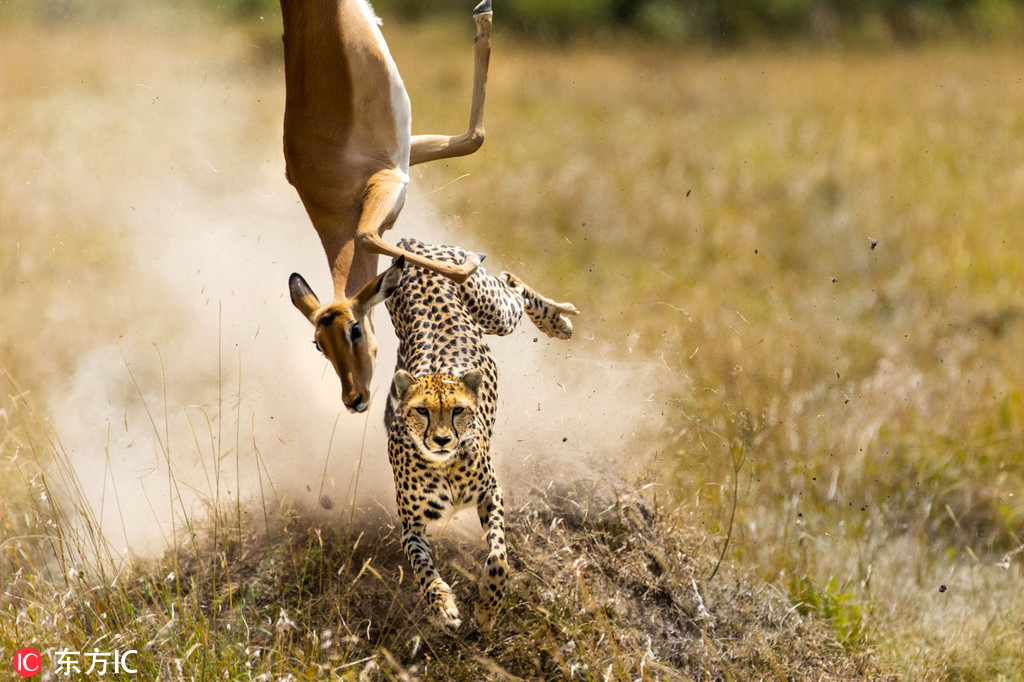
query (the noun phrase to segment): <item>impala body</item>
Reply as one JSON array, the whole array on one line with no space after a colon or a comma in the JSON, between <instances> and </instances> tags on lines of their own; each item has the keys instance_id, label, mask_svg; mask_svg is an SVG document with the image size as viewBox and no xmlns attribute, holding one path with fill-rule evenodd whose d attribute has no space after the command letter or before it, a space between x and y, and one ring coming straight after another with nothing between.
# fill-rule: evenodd
<instances>
[{"instance_id":1,"label":"impala body","mask_svg":"<svg viewBox=\"0 0 1024 682\"><path fill-rule=\"evenodd\" d=\"M284 151L288 181L294 186L318 234L330 267L334 289L332 302L322 304L302 277L293 273L289 285L292 302L315 326L315 342L336 369L342 384L342 401L353 412L366 410L376 351L370 309L389 295L405 260L462 282L476 270L480 260L472 254L460 265L436 262L388 244L380 236L394 224L404 203L411 165L431 160L470 154L483 143L482 113L490 48L491 0L486 0L473 11L476 24L474 81L469 130L461 136L411 135L411 102L379 28L379 21L366 0L282 0L286 98L284 121ZM400 259L379 277L376 271L380 254Z\"/></svg>"}]
</instances>

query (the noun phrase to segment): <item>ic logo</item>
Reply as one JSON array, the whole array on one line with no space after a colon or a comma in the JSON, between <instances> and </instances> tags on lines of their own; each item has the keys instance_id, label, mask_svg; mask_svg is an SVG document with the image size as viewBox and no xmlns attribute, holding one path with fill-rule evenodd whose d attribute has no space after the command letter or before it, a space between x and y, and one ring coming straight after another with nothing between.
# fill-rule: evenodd
<instances>
[{"instance_id":1,"label":"ic logo","mask_svg":"<svg viewBox=\"0 0 1024 682\"><path fill-rule=\"evenodd\" d=\"M21 649L15 653L13 660L13 669L22 677L32 677L41 671L42 664L40 655L38 651L32 648L27 647Z\"/></svg>"}]
</instances>

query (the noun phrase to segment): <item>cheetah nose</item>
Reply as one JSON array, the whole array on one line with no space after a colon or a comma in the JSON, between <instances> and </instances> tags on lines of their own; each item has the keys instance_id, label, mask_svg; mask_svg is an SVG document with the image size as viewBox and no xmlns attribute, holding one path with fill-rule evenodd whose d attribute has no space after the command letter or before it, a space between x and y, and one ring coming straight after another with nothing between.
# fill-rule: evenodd
<instances>
[{"instance_id":1,"label":"cheetah nose","mask_svg":"<svg viewBox=\"0 0 1024 682\"><path fill-rule=\"evenodd\" d=\"M448 436L434 436L433 439L436 444L441 447L446 445L451 442L452 438Z\"/></svg>"}]
</instances>

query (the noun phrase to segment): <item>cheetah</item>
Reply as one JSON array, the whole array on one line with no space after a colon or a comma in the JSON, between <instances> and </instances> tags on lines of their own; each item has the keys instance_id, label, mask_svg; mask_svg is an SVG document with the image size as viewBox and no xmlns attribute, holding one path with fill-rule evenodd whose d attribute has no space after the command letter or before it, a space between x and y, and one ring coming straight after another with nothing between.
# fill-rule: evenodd
<instances>
[{"instance_id":1,"label":"cheetah","mask_svg":"<svg viewBox=\"0 0 1024 682\"><path fill-rule=\"evenodd\" d=\"M406 265L399 283L385 303L399 340L398 357L385 413L389 459L393 470L398 510L403 529L402 544L433 622L445 631L456 631L462 623L452 590L436 571L425 531L428 522L441 519L443 514L475 505L489 550L479 583L479 596L474 613L479 631L490 632L505 594L509 567L504 534L503 496L491 463L490 452L497 398L497 368L483 335L509 335L518 325L524 312L543 331L554 338L569 339L574 331L569 316L579 314L573 304L552 302L509 273L496 277L481 267L462 285L414 265ZM460 247L428 245L414 240L403 240L400 247L438 261L462 263L467 254Z\"/></svg>"}]
</instances>

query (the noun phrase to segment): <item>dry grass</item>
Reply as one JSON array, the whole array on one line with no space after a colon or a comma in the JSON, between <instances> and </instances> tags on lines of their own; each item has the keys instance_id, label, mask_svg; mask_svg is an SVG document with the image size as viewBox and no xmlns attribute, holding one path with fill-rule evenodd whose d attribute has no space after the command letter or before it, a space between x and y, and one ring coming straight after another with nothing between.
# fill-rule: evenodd
<instances>
[{"instance_id":1,"label":"dry grass","mask_svg":"<svg viewBox=\"0 0 1024 682\"><path fill-rule=\"evenodd\" d=\"M507 606L492 637L466 632L452 638L431 627L406 567L397 531L386 515L349 520L311 510L246 509L254 518L239 522L228 512L213 518L196 518L160 561L142 561L116 569L96 526L46 501L79 499L60 490L68 483L66 455L27 405L17 398L5 405L22 425L7 428L3 454L5 473L23 473L33 479L18 499L6 500L3 512L6 563L0 641L6 651L33 645L49 660L56 650L136 651L131 660L139 678L152 679L396 679L474 680L485 679L762 679L766 677L836 680L864 677L885 678L867 652L847 653L834 639L826 622L790 607L787 596L757 583L707 581L707 541L674 514L656 511L637 490L600 491L590 485L534 492L507 515L514 568ZM461 602L470 604L481 547L444 533L433 544Z\"/></svg>"},{"instance_id":2,"label":"dry grass","mask_svg":"<svg viewBox=\"0 0 1024 682\"><path fill-rule=\"evenodd\" d=\"M420 171L416 181L497 261L581 306L580 339L594 338L611 358L652 363L670 389L651 396L668 420L666 436L650 440L661 507L635 496L577 507L552 494L526 497L510 521L518 574L497 640L449 640L426 627L385 522L364 536L344 525L264 506L232 507L179 541L164 560L121 573L83 574L79 555L111 548L51 501L65 455L55 426L32 410L57 399L84 352L109 341L110 329L127 329L156 338L184 320L143 266L123 267L129 218L137 208L189 213L191 200L222 216L237 179L279 174L280 75L275 68L276 25L238 31L190 14L127 25L111 19L43 34L30 24L4 26L0 54L6 64L37 54L33 68L2 72L0 214L0 318L14 321L0 340L0 363L28 391L7 383L1 407L5 590L0 621L3 644L84 647L107 641L141 649L149 678L175 679L186 674L273 679L322 675L470 679L504 674L545 678L848 678L852 676L971 679L1020 678L1024 630L1020 615L1024 402L1021 397L1024 270L1016 216L1024 215L1022 51L950 47L880 55L788 53L668 54L643 46L562 49L510 43L497 26L487 116L489 138L480 155ZM468 109L469 19L465 27L386 27L413 99L417 132L459 132ZM170 184L166 203L134 206L147 177L164 177L168 164L199 199ZM452 539L442 542L442 563L472 568L474 552ZM273 440L253 410L252 447L269 451ZM240 457L218 434L210 455ZM204 404L213 437L223 414ZM146 396L161 392L159 374L142 388Z\"/></svg>"},{"instance_id":3,"label":"dry grass","mask_svg":"<svg viewBox=\"0 0 1024 682\"><path fill-rule=\"evenodd\" d=\"M724 538L737 485L739 505L727 558L740 571L757 573L801 600L808 584L851 605L834 619L841 635L859 617L895 668L915 677L989 678L1024 674L1014 652L1024 647L1018 584L1024 527L1022 451L1024 344L1024 247L1016 236L1024 209L1024 93L1020 79L1024 51L953 46L878 54L821 54L798 51L681 55L641 46L568 49L503 44L499 33L489 94L488 139L482 154L446 171L423 170L442 205L499 248L502 259L544 264L537 274L581 294L583 333L598 336L615 355L641 350L677 379L675 390L662 398L675 433L658 458L674 469L674 495L713 536ZM447 106L467 84L413 56L419 47L399 39L401 65L412 88L417 128L458 128L461 113ZM434 49L451 38L417 31ZM732 454L743 456L737 481Z\"/></svg>"}]
</instances>

